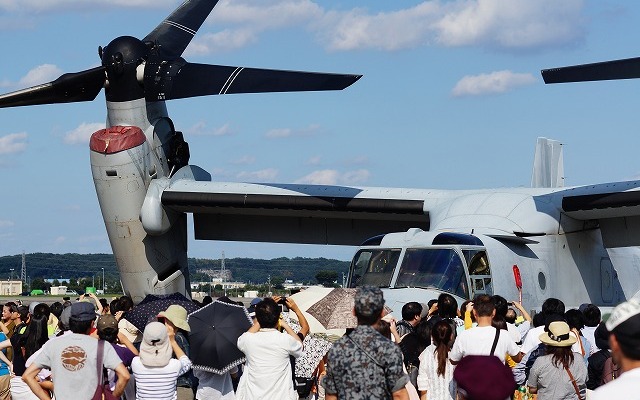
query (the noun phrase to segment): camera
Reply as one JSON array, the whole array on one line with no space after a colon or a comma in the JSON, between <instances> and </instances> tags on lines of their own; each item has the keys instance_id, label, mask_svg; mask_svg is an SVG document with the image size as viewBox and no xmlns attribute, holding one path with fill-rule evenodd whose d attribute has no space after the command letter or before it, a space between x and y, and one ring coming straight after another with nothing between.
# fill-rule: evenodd
<instances>
[{"instance_id":1,"label":"camera","mask_svg":"<svg viewBox=\"0 0 640 400\"><path fill-rule=\"evenodd\" d=\"M289 311L288 306L287 308L286 302L287 298L283 296L283 297L279 298L281 299L276 303L282 306L280 306L281 312L285 311Z\"/></svg>"}]
</instances>

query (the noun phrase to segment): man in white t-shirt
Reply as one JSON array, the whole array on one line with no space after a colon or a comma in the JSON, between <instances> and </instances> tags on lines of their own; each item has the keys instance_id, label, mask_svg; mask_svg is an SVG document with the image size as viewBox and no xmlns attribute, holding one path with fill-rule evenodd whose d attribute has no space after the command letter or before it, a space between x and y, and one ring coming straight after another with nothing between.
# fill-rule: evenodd
<instances>
[{"instance_id":1,"label":"man in white t-shirt","mask_svg":"<svg viewBox=\"0 0 640 400\"><path fill-rule=\"evenodd\" d=\"M585 303L580 306L579 309L582 313L584 317L584 322L585 326L581 330L582 335L588 340L591 345L592 353L594 353L600 350L596 344L595 335L595 331L600 323L601 321L601 312L598 306L593 304L589 304Z\"/></svg>"},{"instance_id":2,"label":"man in white t-shirt","mask_svg":"<svg viewBox=\"0 0 640 400\"><path fill-rule=\"evenodd\" d=\"M91 399L98 385L97 360L98 340L88 335L94 325L96 315L93 304L85 302L80 302L72 304L69 326L72 333L48 341L42 348L40 353L22 375L22 379L26 382L37 397L44 400L50 399L49 395L38 383L36 377L42 368L47 368L51 370L54 383L54 394L57 399L71 399L86 400ZM107 344L103 349L103 366L116 372L118 379L113 393L115 397L120 397L123 393L125 387L130 378L130 374L111 345Z\"/></svg>"},{"instance_id":3,"label":"man in white t-shirt","mask_svg":"<svg viewBox=\"0 0 640 400\"><path fill-rule=\"evenodd\" d=\"M550 315L557 315L564 316L565 310L565 305L561 300L554 298L548 298L542 303L541 311L544 320L540 326L530 329L525 338L522 345L521 351L526 354L537 347L541 343L539 337L544 331L545 324L547 324L547 317Z\"/></svg>"},{"instance_id":4,"label":"man in white t-shirt","mask_svg":"<svg viewBox=\"0 0 640 400\"><path fill-rule=\"evenodd\" d=\"M292 371L289 356L297 358L302 354L302 340L285 322L281 323L286 332L280 332L277 327L280 320L280 311L277 303L271 298L266 298L256 305L255 310L256 319L253 326L238 338L237 346L246 356L247 361L236 392L236 400L276 399L283 400L297 400L298 396L293 385Z\"/></svg>"},{"instance_id":5,"label":"man in white t-shirt","mask_svg":"<svg viewBox=\"0 0 640 400\"><path fill-rule=\"evenodd\" d=\"M507 331L497 329L492 326L491 322L495 313L495 306L491 298L486 295L481 295L474 301L473 312L477 322L477 327L462 331L457 338L449 355L451 363L455 365L464 357L468 355L496 355L504 364L506 354L509 354L515 362L519 362L523 355L520 350Z\"/></svg>"},{"instance_id":6,"label":"man in white t-shirt","mask_svg":"<svg viewBox=\"0 0 640 400\"><path fill-rule=\"evenodd\" d=\"M617 378L596 389L588 399L593 400L600 400L619 399L636 400L640 399L640 364L640 302L636 300L631 300L616 306L606 323L606 328L610 332L609 341L613 360L622 370L622 374Z\"/></svg>"}]
</instances>

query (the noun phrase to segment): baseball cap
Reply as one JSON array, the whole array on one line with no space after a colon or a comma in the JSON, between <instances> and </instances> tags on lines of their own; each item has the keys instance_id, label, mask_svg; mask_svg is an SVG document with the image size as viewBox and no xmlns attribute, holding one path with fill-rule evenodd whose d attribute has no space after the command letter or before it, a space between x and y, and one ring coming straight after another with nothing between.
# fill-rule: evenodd
<instances>
[{"instance_id":1,"label":"baseball cap","mask_svg":"<svg viewBox=\"0 0 640 400\"><path fill-rule=\"evenodd\" d=\"M65 330L69 330L69 320L71 313L71 306L67 306L69 307L64 308L62 312L59 320L62 325L62 329Z\"/></svg>"},{"instance_id":2,"label":"baseball cap","mask_svg":"<svg viewBox=\"0 0 640 400\"><path fill-rule=\"evenodd\" d=\"M626 321L636 316L640 315L640 303L636 300L629 300L629 301L622 303L615 307L610 316L606 322L606 326L609 331L613 331L617 327Z\"/></svg>"},{"instance_id":3,"label":"baseball cap","mask_svg":"<svg viewBox=\"0 0 640 400\"><path fill-rule=\"evenodd\" d=\"M609 332L614 335L621 350L626 356L634 360L640 360L640 303L635 299L619 304L612 312L606 323L606 327Z\"/></svg>"},{"instance_id":4,"label":"baseball cap","mask_svg":"<svg viewBox=\"0 0 640 400\"><path fill-rule=\"evenodd\" d=\"M371 286L362 286L357 289L355 295L355 309L358 316L369 317L380 314L384 307L384 299L383 294L380 288Z\"/></svg>"},{"instance_id":5,"label":"baseball cap","mask_svg":"<svg viewBox=\"0 0 640 400\"><path fill-rule=\"evenodd\" d=\"M100 316L97 321L97 331L102 332L109 330L113 330L118 331L118 322L114 316L110 314L106 314Z\"/></svg>"},{"instance_id":6,"label":"baseball cap","mask_svg":"<svg viewBox=\"0 0 640 400\"><path fill-rule=\"evenodd\" d=\"M164 324L155 321L147 324L144 330L142 344L141 342L139 356L142 364L148 367L162 367L168 364L172 355L172 349L168 338L167 329Z\"/></svg>"},{"instance_id":7,"label":"baseball cap","mask_svg":"<svg viewBox=\"0 0 640 400\"><path fill-rule=\"evenodd\" d=\"M40 304L40 302L34 301L29 304L29 313L32 314L33 314L36 306Z\"/></svg>"},{"instance_id":8,"label":"baseball cap","mask_svg":"<svg viewBox=\"0 0 640 400\"><path fill-rule=\"evenodd\" d=\"M71 305L70 318L79 321L89 321L94 320L96 316L94 308L92 304L84 302L76 302Z\"/></svg>"}]
</instances>

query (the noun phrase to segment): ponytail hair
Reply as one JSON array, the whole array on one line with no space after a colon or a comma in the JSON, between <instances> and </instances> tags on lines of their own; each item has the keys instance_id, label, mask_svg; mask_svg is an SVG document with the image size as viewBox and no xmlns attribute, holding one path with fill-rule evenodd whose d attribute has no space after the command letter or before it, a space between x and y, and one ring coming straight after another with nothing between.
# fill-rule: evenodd
<instances>
[{"instance_id":1,"label":"ponytail hair","mask_svg":"<svg viewBox=\"0 0 640 400\"><path fill-rule=\"evenodd\" d=\"M432 340L435 347L434 355L436 356L438 366L437 369L437 374L444 377L448 355L450 349L449 345L453 334L453 329L450 322L442 319L441 321L437 322L432 329Z\"/></svg>"}]
</instances>

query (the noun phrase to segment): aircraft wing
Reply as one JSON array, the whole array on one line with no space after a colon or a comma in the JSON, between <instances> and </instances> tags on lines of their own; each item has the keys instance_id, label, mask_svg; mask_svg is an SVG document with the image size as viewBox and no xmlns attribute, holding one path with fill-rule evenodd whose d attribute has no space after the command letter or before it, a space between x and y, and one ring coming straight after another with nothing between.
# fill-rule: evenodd
<instances>
[{"instance_id":1,"label":"aircraft wing","mask_svg":"<svg viewBox=\"0 0 640 400\"><path fill-rule=\"evenodd\" d=\"M196 239L343 245L358 245L368 238L385 233L401 231L416 227L429 230L429 217L424 208L424 200L428 191L415 189L365 188L342 186L317 185L236 183L201 181L183 179L174 181L161 192L161 204L165 209L193 213Z\"/></svg>"},{"instance_id":2,"label":"aircraft wing","mask_svg":"<svg viewBox=\"0 0 640 400\"><path fill-rule=\"evenodd\" d=\"M623 182L593 185L575 188L562 192L562 209L565 214L574 219L582 221L597 220L606 247L617 247L640 246L640 181Z\"/></svg>"}]
</instances>

